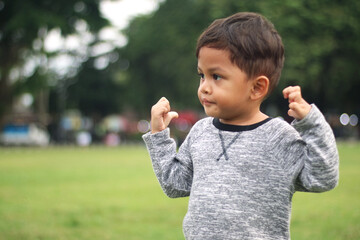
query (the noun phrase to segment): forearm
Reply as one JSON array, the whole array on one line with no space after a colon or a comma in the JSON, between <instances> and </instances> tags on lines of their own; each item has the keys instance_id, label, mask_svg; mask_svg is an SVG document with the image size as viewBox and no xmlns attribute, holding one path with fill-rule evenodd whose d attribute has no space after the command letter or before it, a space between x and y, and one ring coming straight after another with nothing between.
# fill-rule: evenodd
<instances>
[{"instance_id":1,"label":"forearm","mask_svg":"<svg viewBox=\"0 0 360 240\"><path fill-rule=\"evenodd\" d=\"M169 136L170 132L168 128L163 131L153 134L149 133L144 135L143 137L152 161L153 168L157 178L163 190L166 195L173 198L180 197L184 197L189 195L191 187L192 179L192 167L187 163L183 161L176 158L177 153L176 150L176 144L174 140Z\"/></svg>"},{"instance_id":2,"label":"forearm","mask_svg":"<svg viewBox=\"0 0 360 240\"><path fill-rule=\"evenodd\" d=\"M339 176L339 158L335 139L332 130L322 114L315 105L312 105L312 109L306 117L300 121L295 120L292 125L300 134L306 145L306 156L304 159L304 167L300 174L299 179L301 182L303 187L308 191L321 192L331 190L337 185Z\"/></svg>"}]
</instances>

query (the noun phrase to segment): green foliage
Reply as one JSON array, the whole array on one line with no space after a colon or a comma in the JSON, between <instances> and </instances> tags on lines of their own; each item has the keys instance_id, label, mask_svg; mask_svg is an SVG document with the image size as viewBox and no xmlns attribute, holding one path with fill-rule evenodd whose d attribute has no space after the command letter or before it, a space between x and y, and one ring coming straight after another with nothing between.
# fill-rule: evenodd
<instances>
[{"instance_id":1,"label":"green foliage","mask_svg":"<svg viewBox=\"0 0 360 240\"><path fill-rule=\"evenodd\" d=\"M214 19L226 17L240 11L250 11L259 12L272 21L282 37L285 46L286 56L285 65L280 83L276 93L276 97L268 100L279 102L281 97L280 91L287 85L300 84L303 88L305 97L311 102L315 102L322 110L329 110L334 109L352 112L359 111L360 96L356 91L360 86L358 71L360 48L358 43L360 39L360 2L355 0L339 1L323 1L317 0L295 1L291 0L281 1L277 0L265 1L211 0L181 1L169 0L164 2L154 14L137 18L132 23L125 32L129 39L129 43L122 51L130 63L128 79L129 92L133 97L129 96L132 102L141 109L148 108L161 96L166 95L176 107L184 107L197 108L196 98L197 78L194 74L197 60L193 57L197 37Z\"/></svg>"},{"instance_id":2,"label":"green foliage","mask_svg":"<svg viewBox=\"0 0 360 240\"><path fill-rule=\"evenodd\" d=\"M56 54L46 52L43 46L47 33L53 29L60 29L62 35L65 36L78 32L77 25L80 22L86 23L90 32L95 33L108 24L108 21L101 16L99 9L99 0L86 0L80 1L64 0L60 1L54 0L11 0L9 1L0 1L0 107L0 118L11 104L12 98L23 90L30 90L35 94L41 89L48 88L48 82L54 77L45 71L48 56ZM33 55L42 59L42 62L32 75L28 76L11 77L11 73L18 68L18 72L23 64L29 60ZM39 47L34 47L35 41Z\"/></svg>"},{"instance_id":3,"label":"green foliage","mask_svg":"<svg viewBox=\"0 0 360 240\"><path fill-rule=\"evenodd\" d=\"M171 101L174 101L175 107L180 108L192 106L196 106L197 98L195 93L198 83L195 53L196 40L199 34L206 26L211 19L206 15L206 6L201 5L189 0L182 1L168 0L152 15L140 17L136 18L130 25L125 32L128 38L128 44L125 48L121 50L121 55L125 58L129 60L130 64L128 71L127 94L126 100L137 109L147 113L152 105L161 97L165 95L169 96Z\"/></svg>"},{"instance_id":4,"label":"green foliage","mask_svg":"<svg viewBox=\"0 0 360 240\"><path fill-rule=\"evenodd\" d=\"M137 146L126 146L117 148L99 147L84 148L66 147L34 148L0 148L0 238L10 240L20 239L25 240L46 239L53 240L104 239L155 240L183 239L182 228L182 221L187 209L188 198L170 199L164 195L154 175L149 157L145 147ZM308 239L329 240L343 239L352 240L360 239L360 189L357 184L360 180L359 143L339 143L340 159L340 185L330 192L318 194L312 193L294 193L291 226L291 239L302 240Z\"/></svg>"},{"instance_id":5,"label":"green foliage","mask_svg":"<svg viewBox=\"0 0 360 240\"><path fill-rule=\"evenodd\" d=\"M121 84L114 81L111 77L111 68L100 70L94 69L94 59L91 58L83 64L82 68L77 76L74 84L69 86L68 91L68 98L67 107L71 109L80 109L83 114L87 116L91 116L98 115L102 116L123 110L119 107L123 105L121 101L123 98L122 94L124 91Z\"/></svg>"},{"instance_id":6,"label":"green foliage","mask_svg":"<svg viewBox=\"0 0 360 240\"><path fill-rule=\"evenodd\" d=\"M286 60L280 84L276 92L264 103L287 107L281 96L281 91L286 85L300 84L307 101L316 103L322 110L345 111L352 113L359 113L360 95L358 91L360 84L358 73L360 50L360 2L355 0L338 1L322 0L270 0L266 1L240 0L168 0L161 2L158 10L151 14L136 17L124 32L128 39L128 44L117 52L119 59L104 70L96 70L92 67L94 59L85 56L86 63L68 79L66 77L58 82L51 96L61 92L56 104L51 102L52 112L61 112L66 107L76 107L85 113L96 112L100 115L131 108L144 117L149 115L150 107L162 96L168 97L175 109L200 109L196 94L198 79L196 72L195 46L198 36L214 19L226 17L240 11L250 11L259 12L272 21L282 37L285 45ZM53 29L60 29L63 36L76 33L78 23L83 21L94 35L108 23L99 13L99 0L65 1L47 0L0 0L0 119L15 95L27 91L35 94L47 88L49 83L57 77L46 69L47 59L59 54L46 52L43 46L46 35ZM31 75L11 80L11 72L23 64L33 56L37 56L41 62Z\"/></svg>"}]
</instances>

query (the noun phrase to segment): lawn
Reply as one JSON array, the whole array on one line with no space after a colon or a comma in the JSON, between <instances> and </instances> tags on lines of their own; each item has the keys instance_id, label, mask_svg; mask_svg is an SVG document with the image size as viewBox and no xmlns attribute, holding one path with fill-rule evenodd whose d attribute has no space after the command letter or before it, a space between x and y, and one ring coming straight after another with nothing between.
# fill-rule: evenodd
<instances>
[{"instance_id":1,"label":"lawn","mask_svg":"<svg viewBox=\"0 0 360 240\"><path fill-rule=\"evenodd\" d=\"M66 147L32 148L0 148L0 239L43 240L114 239L118 240L153 239L160 240L183 239L182 230L182 220L187 210L187 199L169 199L162 192L154 175L148 155L144 146L125 146L117 148L97 147L86 148ZM360 144L340 143L339 147L341 162L341 180L339 186L331 192L321 194L295 193L291 226L292 239L360 239Z\"/></svg>"}]
</instances>

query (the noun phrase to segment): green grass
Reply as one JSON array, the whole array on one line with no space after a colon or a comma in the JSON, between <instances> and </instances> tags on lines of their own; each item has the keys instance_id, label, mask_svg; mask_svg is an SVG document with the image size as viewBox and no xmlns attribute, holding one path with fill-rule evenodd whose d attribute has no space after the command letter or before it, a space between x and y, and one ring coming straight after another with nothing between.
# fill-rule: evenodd
<instances>
[{"instance_id":1,"label":"green grass","mask_svg":"<svg viewBox=\"0 0 360 240\"><path fill-rule=\"evenodd\" d=\"M295 193L293 200L291 228L291 234L293 239L323 239L329 240L360 239L360 143L338 143L340 158L340 178L339 185L334 190L324 193Z\"/></svg>"},{"instance_id":2,"label":"green grass","mask_svg":"<svg viewBox=\"0 0 360 240\"><path fill-rule=\"evenodd\" d=\"M12 240L17 239L28 240L49 239L54 240L103 239L123 239L127 240L138 239L183 239L182 228L182 221L187 209L187 199L169 199L162 192L153 172L149 158L145 148L141 146L115 148L97 147L86 148L64 147L36 148L0 148L0 239ZM339 144L341 162L339 186L334 190L324 194L296 193L294 197L291 227L292 239L360 239L360 144Z\"/></svg>"}]
</instances>

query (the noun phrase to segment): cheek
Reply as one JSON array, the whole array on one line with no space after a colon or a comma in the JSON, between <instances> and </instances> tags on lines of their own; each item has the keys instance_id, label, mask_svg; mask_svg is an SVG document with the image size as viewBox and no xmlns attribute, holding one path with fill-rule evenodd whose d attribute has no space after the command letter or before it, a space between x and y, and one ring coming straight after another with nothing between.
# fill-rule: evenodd
<instances>
[{"instance_id":1,"label":"cheek","mask_svg":"<svg viewBox=\"0 0 360 240\"><path fill-rule=\"evenodd\" d=\"M200 86L197 91L198 98L201 104L201 95Z\"/></svg>"}]
</instances>

